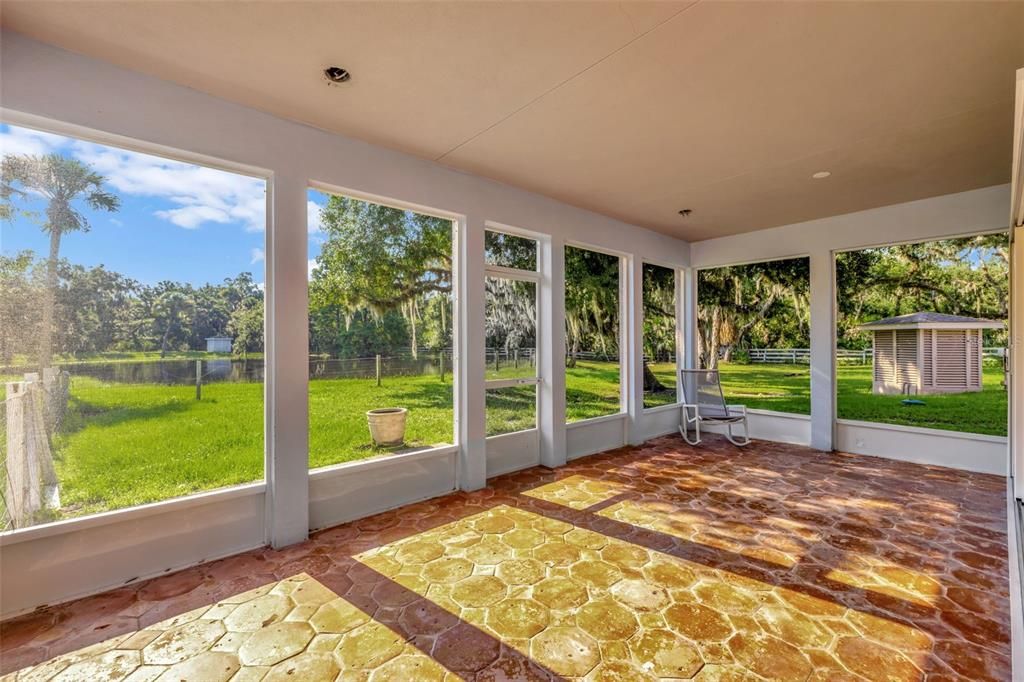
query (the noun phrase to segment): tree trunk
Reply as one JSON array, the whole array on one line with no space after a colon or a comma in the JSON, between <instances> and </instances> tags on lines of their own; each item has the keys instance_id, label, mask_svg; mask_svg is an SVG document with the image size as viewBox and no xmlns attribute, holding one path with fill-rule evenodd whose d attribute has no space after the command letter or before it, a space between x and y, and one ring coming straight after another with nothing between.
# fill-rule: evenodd
<instances>
[{"instance_id":1,"label":"tree trunk","mask_svg":"<svg viewBox=\"0 0 1024 682\"><path fill-rule=\"evenodd\" d=\"M654 393L661 392L666 390L665 386L660 382L650 369L646 359L643 364L643 375L644 391Z\"/></svg>"},{"instance_id":2,"label":"tree trunk","mask_svg":"<svg viewBox=\"0 0 1024 682\"><path fill-rule=\"evenodd\" d=\"M39 366L40 372L51 366L53 350L53 335L55 311L56 293L58 282L58 264L61 233L55 226L51 226L49 256L47 265L46 288L44 295L40 335L39 358Z\"/></svg>"}]
</instances>

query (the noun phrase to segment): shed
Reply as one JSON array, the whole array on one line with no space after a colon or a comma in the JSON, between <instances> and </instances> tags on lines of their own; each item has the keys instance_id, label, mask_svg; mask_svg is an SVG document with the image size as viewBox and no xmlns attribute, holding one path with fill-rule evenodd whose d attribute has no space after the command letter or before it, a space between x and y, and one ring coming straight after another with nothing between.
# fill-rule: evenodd
<instances>
[{"instance_id":1,"label":"shed","mask_svg":"<svg viewBox=\"0 0 1024 682\"><path fill-rule=\"evenodd\" d=\"M873 393L878 394L956 393L982 390L983 329L1002 329L1004 324L998 321L928 312L919 312L870 322L860 326L861 330L873 332Z\"/></svg>"},{"instance_id":2,"label":"shed","mask_svg":"<svg viewBox=\"0 0 1024 682\"><path fill-rule=\"evenodd\" d=\"M206 337L206 352L225 353L231 353L232 349L232 339L229 337Z\"/></svg>"}]
</instances>

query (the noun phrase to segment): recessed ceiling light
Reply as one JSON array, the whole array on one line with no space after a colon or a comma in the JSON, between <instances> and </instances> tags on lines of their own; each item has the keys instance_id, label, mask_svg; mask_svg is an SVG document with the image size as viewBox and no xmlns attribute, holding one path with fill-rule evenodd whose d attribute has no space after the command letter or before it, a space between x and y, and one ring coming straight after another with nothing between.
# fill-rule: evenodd
<instances>
[{"instance_id":1,"label":"recessed ceiling light","mask_svg":"<svg viewBox=\"0 0 1024 682\"><path fill-rule=\"evenodd\" d=\"M692 209L683 209L678 211L679 215L684 216L682 217L687 217L692 213Z\"/></svg>"},{"instance_id":2,"label":"recessed ceiling light","mask_svg":"<svg viewBox=\"0 0 1024 682\"><path fill-rule=\"evenodd\" d=\"M328 81L332 83L343 83L349 81L351 77L350 73L346 69L335 66L331 66L324 69L323 74Z\"/></svg>"},{"instance_id":3,"label":"recessed ceiling light","mask_svg":"<svg viewBox=\"0 0 1024 682\"><path fill-rule=\"evenodd\" d=\"M814 179L822 179L830 177L832 173L829 171L820 171L813 173L811 177Z\"/></svg>"}]
</instances>

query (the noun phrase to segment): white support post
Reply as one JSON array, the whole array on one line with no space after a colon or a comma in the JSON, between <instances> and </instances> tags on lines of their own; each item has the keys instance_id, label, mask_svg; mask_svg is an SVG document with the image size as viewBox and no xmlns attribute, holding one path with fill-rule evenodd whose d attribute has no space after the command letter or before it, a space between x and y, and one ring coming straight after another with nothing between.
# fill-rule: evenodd
<instances>
[{"instance_id":1,"label":"white support post","mask_svg":"<svg viewBox=\"0 0 1024 682\"><path fill-rule=\"evenodd\" d=\"M564 465L567 461L566 434L565 356L566 352L564 283L564 241L557 236L541 240L540 269L541 275L538 347L541 361L538 409L538 422L540 429L540 461L543 466L554 468Z\"/></svg>"},{"instance_id":2,"label":"white support post","mask_svg":"<svg viewBox=\"0 0 1024 682\"><path fill-rule=\"evenodd\" d=\"M682 320L684 355L684 360L681 367L687 369L698 369L699 360L697 339L698 329L697 285L698 275L696 268L688 268L679 272L681 295L683 299L682 304Z\"/></svg>"},{"instance_id":3,"label":"white support post","mask_svg":"<svg viewBox=\"0 0 1024 682\"><path fill-rule=\"evenodd\" d=\"M458 225L455 270L456 274L456 319L457 347L454 365L456 428L459 446L458 483L460 489L470 491L482 488L486 485L485 399L485 350L484 240L485 226L482 220L467 218Z\"/></svg>"},{"instance_id":4,"label":"white support post","mask_svg":"<svg viewBox=\"0 0 1024 682\"><path fill-rule=\"evenodd\" d=\"M268 222L266 236L265 346L267 363L265 377L265 417L267 513L266 530L268 544L277 548L303 541L308 537L309 522L308 455L308 343L307 182L299 172L279 172L268 184Z\"/></svg>"},{"instance_id":5,"label":"white support post","mask_svg":"<svg viewBox=\"0 0 1024 682\"><path fill-rule=\"evenodd\" d=\"M811 253L810 260L810 336L811 448L830 452L833 448L835 411L835 292L834 259L830 251Z\"/></svg>"},{"instance_id":6,"label":"white support post","mask_svg":"<svg viewBox=\"0 0 1024 682\"><path fill-rule=\"evenodd\" d=\"M626 442L631 445L640 445L643 441L643 278L642 259L635 255L627 258L627 292L629 303L629 313L626 334L629 362L623 373L628 383L628 421Z\"/></svg>"}]
</instances>

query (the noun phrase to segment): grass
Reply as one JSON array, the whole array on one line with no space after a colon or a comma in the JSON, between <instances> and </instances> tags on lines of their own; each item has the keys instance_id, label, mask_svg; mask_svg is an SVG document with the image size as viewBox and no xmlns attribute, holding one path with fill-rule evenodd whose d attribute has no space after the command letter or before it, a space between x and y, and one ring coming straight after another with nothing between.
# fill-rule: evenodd
<instances>
[{"instance_id":1,"label":"grass","mask_svg":"<svg viewBox=\"0 0 1024 682\"><path fill-rule=\"evenodd\" d=\"M203 386L203 399L195 401L194 387L104 382L86 377L74 377L66 423L54 442L64 517L126 507L263 479L263 384L213 383ZM365 417L366 410L386 406L408 407L406 447L422 447L453 442L452 384L435 376L385 378L381 388L368 379L315 379L310 382L310 467L320 467L388 453L371 445ZM1001 388L1002 371L986 367L984 392L942 396L924 396L925 406L906 407L898 397L871 395L871 367L842 365L839 369L839 417L997 435L1006 434L1006 393ZM723 386L728 399L754 408L807 414L809 410L809 369L799 365L722 365ZM582 361L566 372L567 418L570 422L619 412L619 368L617 364ZM487 392L486 429L488 436L535 427L536 388L529 385ZM674 387L674 368L664 363L650 367L664 384ZM674 402L674 391L645 396L645 407ZM528 376L532 369L501 368L500 376Z\"/></svg>"},{"instance_id":2,"label":"grass","mask_svg":"<svg viewBox=\"0 0 1024 682\"><path fill-rule=\"evenodd\" d=\"M872 394L872 369L870 365L840 365L837 370L837 408L838 418L1002 436L1007 435L1007 394L1002 385L1004 375L1001 366L985 365L983 376L983 391L945 395L928 395L918 396L926 405L909 406L902 404L903 396L882 396ZM810 414L809 368L805 365L721 365L723 391L730 402L742 403L751 408L801 414Z\"/></svg>"}]
</instances>

